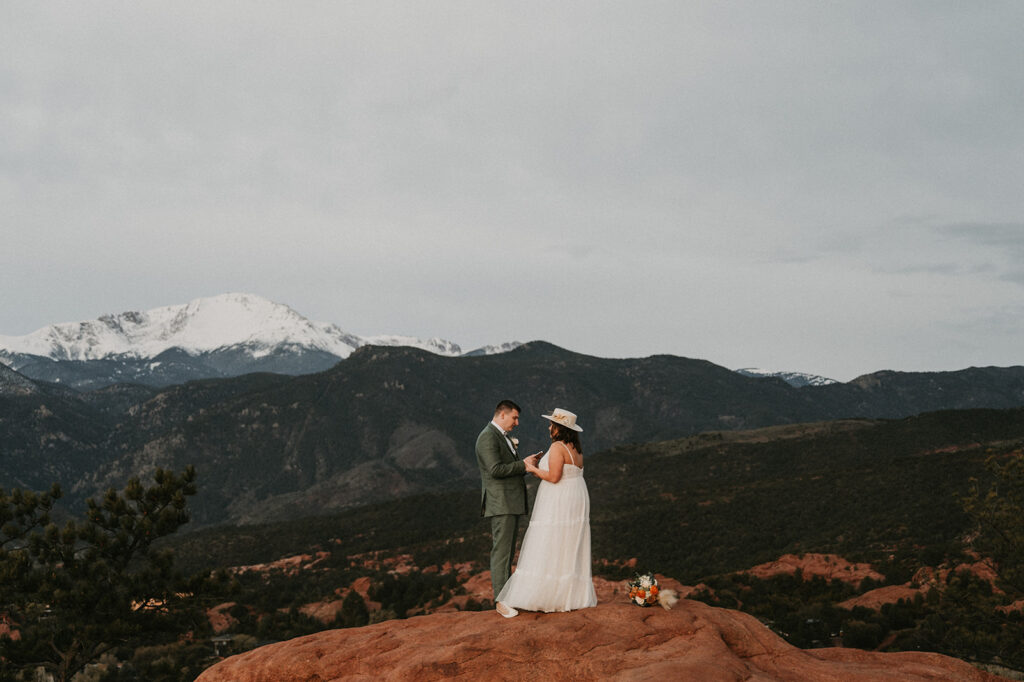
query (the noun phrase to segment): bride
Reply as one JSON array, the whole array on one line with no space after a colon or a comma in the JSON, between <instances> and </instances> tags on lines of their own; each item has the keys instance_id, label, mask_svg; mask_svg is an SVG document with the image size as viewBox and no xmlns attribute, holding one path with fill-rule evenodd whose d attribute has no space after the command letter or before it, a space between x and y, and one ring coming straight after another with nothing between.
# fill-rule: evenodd
<instances>
[{"instance_id":1,"label":"bride","mask_svg":"<svg viewBox=\"0 0 1024 682\"><path fill-rule=\"evenodd\" d=\"M583 476L583 456L578 433L583 431L576 423L576 415L563 409L554 409L551 415L541 415L551 422L548 429L553 444L538 462L539 453L525 459L526 471L542 479L538 490L530 523L524 538L516 569L497 597L497 609L505 618L518 615L517 609L548 612L565 611L596 606L597 601L591 577L591 556L588 491Z\"/></svg>"}]
</instances>

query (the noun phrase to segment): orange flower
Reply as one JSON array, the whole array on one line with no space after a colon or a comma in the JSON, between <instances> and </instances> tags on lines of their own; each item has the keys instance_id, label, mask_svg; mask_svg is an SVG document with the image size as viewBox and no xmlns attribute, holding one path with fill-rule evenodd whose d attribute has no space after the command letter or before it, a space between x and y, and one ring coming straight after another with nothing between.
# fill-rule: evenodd
<instances>
[{"instance_id":1,"label":"orange flower","mask_svg":"<svg viewBox=\"0 0 1024 682\"><path fill-rule=\"evenodd\" d=\"M650 588L650 592L653 594L657 594L660 588L656 585L654 585Z\"/></svg>"},{"instance_id":2,"label":"orange flower","mask_svg":"<svg viewBox=\"0 0 1024 682\"><path fill-rule=\"evenodd\" d=\"M641 598L645 598L646 594L644 590L640 589L638 590L637 591L636 596L640 597Z\"/></svg>"}]
</instances>

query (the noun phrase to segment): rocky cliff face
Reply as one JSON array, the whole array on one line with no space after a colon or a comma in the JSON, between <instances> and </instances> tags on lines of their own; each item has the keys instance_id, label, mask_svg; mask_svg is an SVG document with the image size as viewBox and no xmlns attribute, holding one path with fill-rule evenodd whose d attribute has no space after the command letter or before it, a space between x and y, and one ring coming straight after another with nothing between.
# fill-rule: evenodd
<instances>
[{"instance_id":1,"label":"rocky cliff face","mask_svg":"<svg viewBox=\"0 0 1024 682\"><path fill-rule=\"evenodd\" d=\"M603 589L598 607L567 613L525 613L507 620L492 611L442 613L350 629L327 631L264 647L222 661L199 676L198 682L304 682L310 680L358 680L522 679L575 680L618 679L862 681L961 680L983 682L1003 679L956 659L932 653L881 653L839 648L804 650L791 646L751 616L683 599L673 610L632 607L620 590L609 596Z\"/></svg>"}]
</instances>

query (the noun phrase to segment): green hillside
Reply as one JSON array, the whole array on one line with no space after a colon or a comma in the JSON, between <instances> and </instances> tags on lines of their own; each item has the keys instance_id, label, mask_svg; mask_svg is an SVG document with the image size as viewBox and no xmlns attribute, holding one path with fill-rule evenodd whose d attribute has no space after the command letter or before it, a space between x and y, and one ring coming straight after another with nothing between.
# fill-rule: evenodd
<instances>
[{"instance_id":1,"label":"green hillside","mask_svg":"<svg viewBox=\"0 0 1024 682\"><path fill-rule=\"evenodd\" d=\"M1024 444L1024 409L939 412L900 420L851 420L776 427L742 432L711 432L684 439L616 448L591 455L586 474L591 496L594 558L616 560L636 557L641 566L688 581L748 567L788 552L834 552L852 558L883 563L896 550L930 560L957 549L970 526L957 500L971 477L985 477L985 459L1013 452ZM457 491L366 506L336 515L254 526L211 528L177 538L181 559L198 568L263 562L336 539L345 552L414 550L427 558L447 556L452 561L479 560L486 555L486 525L476 516L478 492Z\"/></svg>"}]
</instances>

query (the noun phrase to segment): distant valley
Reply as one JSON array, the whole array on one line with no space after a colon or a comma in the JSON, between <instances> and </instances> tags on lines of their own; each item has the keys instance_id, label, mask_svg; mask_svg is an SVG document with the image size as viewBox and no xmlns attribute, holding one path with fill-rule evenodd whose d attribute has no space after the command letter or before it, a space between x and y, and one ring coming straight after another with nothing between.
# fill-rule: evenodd
<instances>
[{"instance_id":1,"label":"distant valley","mask_svg":"<svg viewBox=\"0 0 1024 682\"><path fill-rule=\"evenodd\" d=\"M618 562L636 558L640 568L656 569L688 583L773 560L786 553L823 552L853 557L895 570L904 560L914 571L929 554L933 562L958 555L972 528L956 497L967 493L972 476L986 481L985 461L1019 456L1024 446L1024 409L942 411L896 420L842 420L726 432L707 432L697 436L611 448L588 462L586 476L590 491L594 558ZM293 554L311 553L337 539L346 554L415 552L418 564L471 561L485 564L489 539L487 526L474 512L478 491L466 490L407 497L322 516L247 526L244 533L228 527L210 528L172 540L189 570L268 562ZM436 513L423 515L425 505Z\"/></svg>"}]
</instances>

